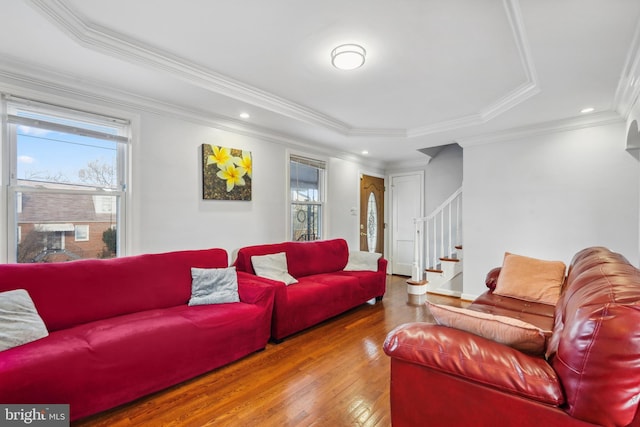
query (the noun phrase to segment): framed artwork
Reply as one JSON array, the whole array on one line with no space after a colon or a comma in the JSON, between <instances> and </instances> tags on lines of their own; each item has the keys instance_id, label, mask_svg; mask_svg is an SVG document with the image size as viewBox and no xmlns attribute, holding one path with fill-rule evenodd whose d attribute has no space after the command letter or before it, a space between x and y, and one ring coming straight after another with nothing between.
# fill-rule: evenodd
<instances>
[{"instance_id":1,"label":"framed artwork","mask_svg":"<svg viewBox=\"0 0 640 427\"><path fill-rule=\"evenodd\" d=\"M252 157L251 152L237 149L208 144L202 144L202 176L203 200L231 200L250 201L252 193Z\"/></svg>"}]
</instances>

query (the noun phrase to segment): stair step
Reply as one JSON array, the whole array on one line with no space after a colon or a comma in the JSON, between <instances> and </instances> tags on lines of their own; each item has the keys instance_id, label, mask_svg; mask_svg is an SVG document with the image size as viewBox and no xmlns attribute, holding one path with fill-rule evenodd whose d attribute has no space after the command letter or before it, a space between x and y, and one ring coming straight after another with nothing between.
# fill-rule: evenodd
<instances>
[{"instance_id":1,"label":"stair step","mask_svg":"<svg viewBox=\"0 0 640 427\"><path fill-rule=\"evenodd\" d=\"M463 248L463 246L461 245L457 245L456 244L455 249L460 250L464 249Z\"/></svg>"},{"instance_id":2,"label":"stair step","mask_svg":"<svg viewBox=\"0 0 640 427\"><path fill-rule=\"evenodd\" d=\"M442 261L456 262L460 262L460 259L455 258L451 257L440 257L442 258L438 258Z\"/></svg>"},{"instance_id":3,"label":"stair step","mask_svg":"<svg viewBox=\"0 0 640 427\"><path fill-rule=\"evenodd\" d=\"M442 274L443 272L443 270L434 268L428 268L424 270L427 272L429 272Z\"/></svg>"}]
</instances>

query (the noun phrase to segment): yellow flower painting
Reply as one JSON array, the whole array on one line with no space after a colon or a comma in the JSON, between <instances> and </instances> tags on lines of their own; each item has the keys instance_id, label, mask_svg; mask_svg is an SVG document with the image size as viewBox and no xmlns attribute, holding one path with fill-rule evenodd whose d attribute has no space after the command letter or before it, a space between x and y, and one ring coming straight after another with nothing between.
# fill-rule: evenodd
<instances>
[{"instance_id":1,"label":"yellow flower painting","mask_svg":"<svg viewBox=\"0 0 640 427\"><path fill-rule=\"evenodd\" d=\"M252 162L252 157L251 152L243 150L225 147L209 144L202 144L203 191L203 199L208 200L239 200L244 201L251 200Z\"/></svg>"}]
</instances>

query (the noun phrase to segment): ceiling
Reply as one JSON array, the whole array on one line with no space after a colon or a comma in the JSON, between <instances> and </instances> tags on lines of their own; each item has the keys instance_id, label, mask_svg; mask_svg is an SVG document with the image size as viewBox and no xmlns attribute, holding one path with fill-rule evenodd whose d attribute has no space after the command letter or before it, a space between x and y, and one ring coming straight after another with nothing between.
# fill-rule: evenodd
<instances>
[{"instance_id":1,"label":"ceiling","mask_svg":"<svg viewBox=\"0 0 640 427\"><path fill-rule=\"evenodd\" d=\"M0 27L0 81L14 81L74 92L90 92L109 100L214 123L220 127L272 140L328 149L386 164L410 161L435 147L455 142L470 143L488 135L564 122L592 123L624 118L638 93L640 0L325 0L318 2L287 0L0 0L4 22ZM330 51L341 43L359 43L368 51L364 66L354 71L339 71L330 64ZM581 116L580 109L594 107L594 113ZM240 119L240 112L250 113L250 119Z\"/></svg>"}]
</instances>

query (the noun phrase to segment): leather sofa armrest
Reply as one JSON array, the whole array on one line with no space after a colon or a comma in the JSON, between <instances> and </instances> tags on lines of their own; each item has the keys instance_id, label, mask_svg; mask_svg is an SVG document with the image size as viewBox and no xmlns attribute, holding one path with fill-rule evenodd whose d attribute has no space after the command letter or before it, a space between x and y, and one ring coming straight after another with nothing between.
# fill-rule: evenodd
<instances>
[{"instance_id":1,"label":"leather sofa armrest","mask_svg":"<svg viewBox=\"0 0 640 427\"><path fill-rule=\"evenodd\" d=\"M544 359L527 355L512 348L463 331L443 326L426 323L409 323L397 327L388 334L383 347L388 356L412 363L500 390L506 393L514 394L548 404L558 406L564 402L561 386L554 370Z\"/></svg>"},{"instance_id":2,"label":"leather sofa armrest","mask_svg":"<svg viewBox=\"0 0 640 427\"><path fill-rule=\"evenodd\" d=\"M497 283L498 278L501 271L501 267L495 267L488 272L485 279L485 283L492 293L495 290Z\"/></svg>"}]
</instances>

